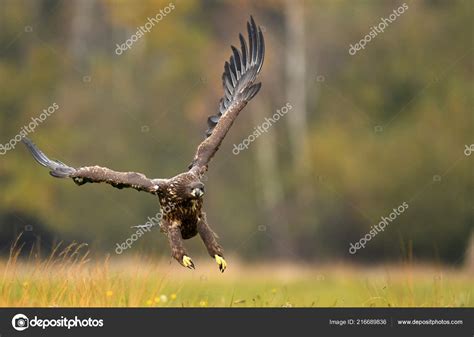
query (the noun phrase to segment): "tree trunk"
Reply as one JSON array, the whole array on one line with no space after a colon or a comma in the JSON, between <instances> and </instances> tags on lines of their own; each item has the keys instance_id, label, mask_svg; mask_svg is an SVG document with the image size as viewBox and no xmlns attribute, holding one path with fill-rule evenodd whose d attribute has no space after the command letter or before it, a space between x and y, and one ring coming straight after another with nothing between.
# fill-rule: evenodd
<instances>
[{"instance_id":1,"label":"tree trunk","mask_svg":"<svg viewBox=\"0 0 474 337\"><path fill-rule=\"evenodd\" d=\"M284 203L284 193L279 174L277 154L277 130L271 129L266 133L262 134L255 142L256 149L255 153L257 170L256 175L258 182L259 199L261 219L259 231L263 232L267 239L271 240L270 244L272 257L288 258L292 248L291 239L289 232L286 210L282 207ZM270 104L255 102L255 110L253 114L253 125L260 125L265 119L265 117L274 113L268 105Z\"/></svg>"},{"instance_id":2,"label":"tree trunk","mask_svg":"<svg viewBox=\"0 0 474 337\"><path fill-rule=\"evenodd\" d=\"M306 49L305 38L305 30L304 1L285 1L286 9L285 8L286 23L286 85L286 96L288 101L293 107L287 119L292 150L295 173L304 178L307 173L306 165L307 137L307 133L306 88L305 84L306 74L306 60L305 53Z\"/></svg>"}]
</instances>

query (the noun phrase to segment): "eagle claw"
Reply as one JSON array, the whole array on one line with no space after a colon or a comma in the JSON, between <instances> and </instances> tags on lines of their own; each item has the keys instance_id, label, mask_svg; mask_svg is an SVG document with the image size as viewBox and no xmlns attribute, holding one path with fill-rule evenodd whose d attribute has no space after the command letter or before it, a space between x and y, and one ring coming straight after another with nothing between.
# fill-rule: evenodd
<instances>
[{"instance_id":1,"label":"eagle claw","mask_svg":"<svg viewBox=\"0 0 474 337\"><path fill-rule=\"evenodd\" d=\"M184 255L182 259L182 265L190 269L195 269L194 263L193 262L191 258L185 255Z\"/></svg>"},{"instance_id":2,"label":"eagle claw","mask_svg":"<svg viewBox=\"0 0 474 337\"><path fill-rule=\"evenodd\" d=\"M219 270L223 273L225 270L227 266L227 263L224 258L216 254L214 257L216 261L219 266Z\"/></svg>"}]
</instances>

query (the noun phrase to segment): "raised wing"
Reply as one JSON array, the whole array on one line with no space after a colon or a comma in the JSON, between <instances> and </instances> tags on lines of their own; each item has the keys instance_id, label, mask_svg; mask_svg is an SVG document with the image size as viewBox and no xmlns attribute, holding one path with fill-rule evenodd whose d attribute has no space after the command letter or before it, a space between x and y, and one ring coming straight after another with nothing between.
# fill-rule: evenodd
<instances>
[{"instance_id":1,"label":"raised wing","mask_svg":"<svg viewBox=\"0 0 474 337\"><path fill-rule=\"evenodd\" d=\"M220 100L218 114L208 117L208 124L209 128L206 132L206 138L198 147L194 158L189 168L201 174L206 170L208 164L216 152L239 113L258 92L261 86L261 83L254 84L255 80L261 69L263 64L265 51L264 38L260 27L257 27L252 16L247 24L249 47L241 33L239 36L241 47L240 51L233 46L231 46L233 54L230 58L229 62L225 62L223 77L224 97Z\"/></svg>"},{"instance_id":2,"label":"raised wing","mask_svg":"<svg viewBox=\"0 0 474 337\"><path fill-rule=\"evenodd\" d=\"M159 187L162 179L150 179L141 173L131 172L117 172L104 167L96 166L83 167L76 169L56 160L50 160L30 139L26 138L21 139L30 151L36 161L43 166L49 168L51 176L59 178L72 178L77 185L82 185L88 183L99 183L104 182L109 184L116 188L132 188L137 190L155 194Z\"/></svg>"}]
</instances>

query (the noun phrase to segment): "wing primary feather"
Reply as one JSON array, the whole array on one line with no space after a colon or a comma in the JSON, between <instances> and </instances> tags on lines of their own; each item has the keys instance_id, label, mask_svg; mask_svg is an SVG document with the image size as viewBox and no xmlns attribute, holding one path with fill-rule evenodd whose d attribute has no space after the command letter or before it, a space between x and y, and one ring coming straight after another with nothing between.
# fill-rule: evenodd
<instances>
[{"instance_id":1,"label":"wing primary feather","mask_svg":"<svg viewBox=\"0 0 474 337\"><path fill-rule=\"evenodd\" d=\"M227 90L230 90L228 91L233 93L234 92L234 88L231 83L229 77L231 76L226 76L224 80L224 88L229 89Z\"/></svg>"},{"instance_id":2,"label":"wing primary feather","mask_svg":"<svg viewBox=\"0 0 474 337\"><path fill-rule=\"evenodd\" d=\"M237 84L237 77L235 71L235 63L232 55L230 58L230 63L229 67L230 71L230 75L232 82L233 87L235 87Z\"/></svg>"},{"instance_id":3,"label":"wing primary feather","mask_svg":"<svg viewBox=\"0 0 474 337\"><path fill-rule=\"evenodd\" d=\"M232 83L231 72L229 62L226 61L224 65L224 71L225 79L229 81L230 84L233 88L234 84Z\"/></svg>"},{"instance_id":4,"label":"wing primary feather","mask_svg":"<svg viewBox=\"0 0 474 337\"><path fill-rule=\"evenodd\" d=\"M262 31L261 30L259 26L258 32L260 44L258 59L258 66L257 73L259 73L263 65L263 63L265 52L265 44Z\"/></svg>"},{"instance_id":5,"label":"wing primary feather","mask_svg":"<svg viewBox=\"0 0 474 337\"><path fill-rule=\"evenodd\" d=\"M242 53L242 57L241 61L242 61L241 65L242 73L246 70L247 60L247 54L248 52L246 42L242 34L240 32L239 36L241 47Z\"/></svg>"},{"instance_id":6,"label":"wing primary feather","mask_svg":"<svg viewBox=\"0 0 474 337\"><path fill-rule=\"evenodd\" d=\"M21 140L27 147L34 158L39 164L45 167L49 167L48 166L51 162L42 151L38 149L34 143L29 139L29 138L25 137Z\"/></svg>"},{"instance_id":7,"label":"wing primary feather","mask_svg":"<svg viewBox=\"0 0 474 337\"><path fill-rule=\"evenodd\" d=\"M247 64L247 70L251 67L252 63L253 47L254 49L252 30L249 22L247 22L247 26L249 43L249 57L248 55L249 60Z\"/></svg>"},{"instance_id":8,"label":"wing primary feather","mask_svg":"<svg viewBox=\"0 0 474 337\"><path fill-rule=\"evenodd\" d=\"M260 33L259 35L260 28L255 27L255 28L256 44L255 60L255 64L258 65L260 53L261 52L261 48Z\"/></svg>"},{"instance_id":9,"label":"wing primary feather","mask_svg":"<svg viewBox=\"0 0 474 337\"><path fill-rule=\"evenodd\" d=\"M235 65L237 76L237 80L239 80L241 76L242 72L243 73L241 65L241 57L240 53L236 47L232 46L231 45L232 52L233 50L233 55L235 63Z\"/></svg>"},{"instance_id":10,"label":"wing primary feather","mask_svg":"<svg viewBox=\"0 0 474 337\"><path fill-rule=\"evenodd\" d=\"M54 161L49 159L29 138L25 137L21 140L27 147L36 161L40 164L50 169L50 174L55 177L61 178L65 178L76 172L76 169L72 168L57 160Z\"/></svg>"},{"instance_id":11,"label":"wing primary feather","mask_svg":"<svg viewBox=\"0 0 474 337\"><path fill-rule=\"evenodd\" d=\"M225 92L225 96L227 101L231 101L232 99L232 93L226 88Z\"/></svg>"},{"instance_id":12,"label":"wing primary feather","mask_svg":"<svg viewBox=\"0 0 474 337\"><path fill-rule=\"evenodd\" d=\"M232 81L230 73L231 73L230 68L230 66L228 62L226 61L224 65L224 69L223 78L224 87L225 89L226 85L230 85L230 87L233 87ZM229 82L228 84L225 82Z\"/></svg>"},{"instance_id":13,"label":"wing primary feather","mask_svg":"<svg viewBox=\"0 0 474 337\"><path fill-rule=\"evenodd\" d=\"M257 60L258 48L258 37L256 25L252 16L251 17L251 27L253 39L252 38L253 46L252 61L252 65L254 65L255 64Z\"/></svg>"},{"instance_id":14,"label":"wing primary feather","mask_svg":"<svg viewBox=\"0 0 474 337\"><path fill-rule=\"evenodd\" d=\"M261 87L261 83L257 83L253 85L248 89L246 97L246 100L249 101L257 94Z\"/></svg>"}]
</instances>

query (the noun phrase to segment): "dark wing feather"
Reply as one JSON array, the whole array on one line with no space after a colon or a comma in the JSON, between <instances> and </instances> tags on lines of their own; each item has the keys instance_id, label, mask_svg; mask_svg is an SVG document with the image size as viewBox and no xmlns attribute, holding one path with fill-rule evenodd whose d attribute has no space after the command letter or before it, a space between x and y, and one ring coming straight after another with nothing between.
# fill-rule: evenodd
<instances>
[{"instance_id":1,"label":"dark wing feather","mask_svg":"<svg viewBox=\"0 0 474 337\"><path fill-rule=\"evenodd\" d=\"M265 50L264 40L261 28L256 26L253 16L247 24L249 43L249 50L243 36L239 33L239 38L241 46L240 52L236 47L231 46L232 52L229 62L225 62L222 78L224 90L224 95L219 104L218 114L208 117L208 129L206 132L206 139L199 145L193 161L189 168L192 169L198 169L201 173L203 168L206 169L209 162L217 151L225 136L240 112L246 105L258 92L262 83L253 84L263 65Z\"/></svg>"},{"instance_id":2,"label":"dark wing feather","mask_svg":"<svg viewBox=\"0 0 474 337\"><path fill-rule=\"evenodd\" d=\"M27 147L33 156L36 161L43 166L50 169L50 174L55 177L60 178L64 178L69 177L76 172L76 169L70 167L59 161L55 160L51 160L38 148L36 146L29 138L25 137L21 140Z\"/></svg>"},{"instance_id":3,"label":"dark wing feather","mask_svg":"<svg viewBox=\"0 0 474 337\"><path fill-rule=\"evenodd\" d=\"M22 140L38 163L48 168L52 176L58 178L72 178L76 184L81 185L88 183L98 183L105 182L117 188L133 188L139 191L144 191L155 194L163 182L161 179L148 179L144 174L133 172L117 172L104 167L95 166L83 167L76 169L65 164L57 160L51 160L29 139L25 137Z\"/></svg>"}]
</instances>

